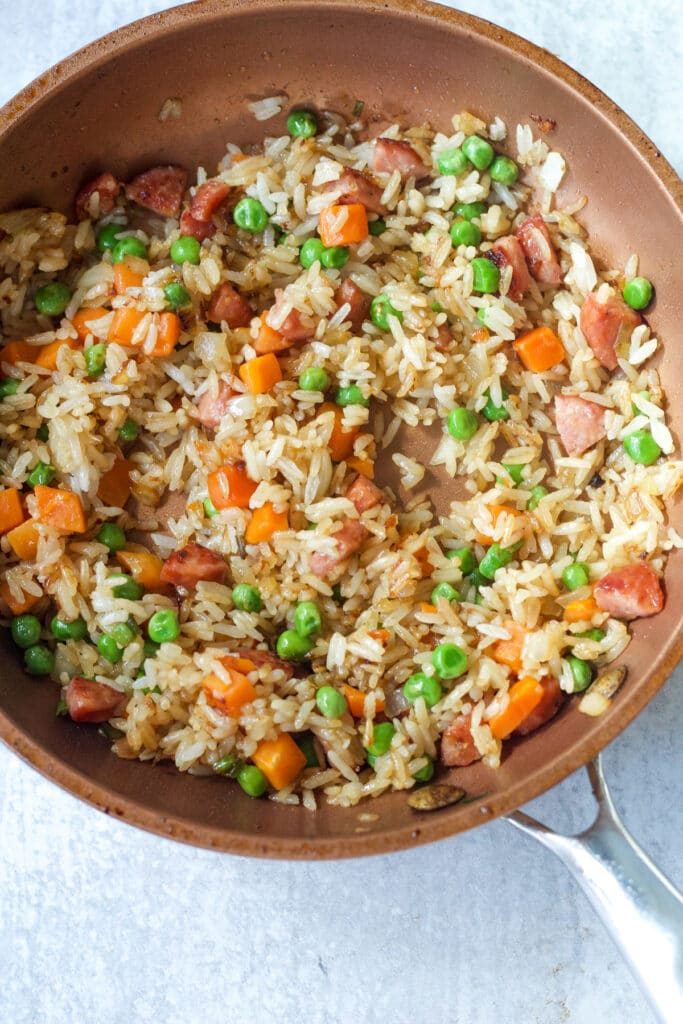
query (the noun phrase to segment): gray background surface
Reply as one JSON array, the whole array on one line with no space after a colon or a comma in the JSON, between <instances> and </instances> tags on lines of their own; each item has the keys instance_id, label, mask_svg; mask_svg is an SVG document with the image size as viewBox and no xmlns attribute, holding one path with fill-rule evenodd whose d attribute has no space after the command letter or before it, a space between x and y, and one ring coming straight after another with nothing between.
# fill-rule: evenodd
<instances>
[{"instance_id":1,"label":"gray background surface","mask_svg":"<svg viewBox=\"0 0 683 1024\"><path fill-rule=\"evenodd\" d=\"M0 1021L10 1024L154 1024L200 1024L212 1020L242 1024L306 1021L310 1024L564 1024L648 1024L652 1016L597 920L559 862L503 822L421 850L356 862L306 864L257 862L190 849L130 828L83 805L42 778L0 746ZM545 0L481 0L460 5L548 48L595 82L638 122L680 172L683 167L682 107L683 5L677 0L629 0L610 5L578 0L559 4ZM683 701L681 670L605 756L608 775L626 822L669 876L683 887L682 747L679 738ZM113 28L171 4L149 0L0 0L3 52L0 62L0 103L61 57ZM530 806L532 811L556 826L576 830L590 819L588 791L584 778L575 776Z\"/></svg>"}]
</instances>

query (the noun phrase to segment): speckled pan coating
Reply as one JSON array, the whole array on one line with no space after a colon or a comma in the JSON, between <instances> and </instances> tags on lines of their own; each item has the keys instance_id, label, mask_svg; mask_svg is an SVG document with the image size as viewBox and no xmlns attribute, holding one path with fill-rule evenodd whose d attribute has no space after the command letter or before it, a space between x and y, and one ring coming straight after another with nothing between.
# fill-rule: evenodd
<instances>
[{"instance_id":1,"label":"speckled pan coating","mask_svg":"<svg viewBox=\"0 0 683 1024\"><path fill-rule=\"evenodd\" d=\"M642 272L657 283L657 298L648 315L654 331L666 340L660 366L669 401L672 428L677 439L683 432L679 342L680 306L680 253L683 249L683 184L646 136L600 91L549 53L487 22L418 0L279 0L205 0L147 18L99 40L46 72L0 111L0 210L33 201L66 210L78 184L90 173L107 167L123 178L153 163L169 161L213 167L229 138L242 143L259 141L265 128L247 113L245 102L285 89L293 102L310 101L348 114L357 97L378 125L387 118L446 126L452 113L465 108L484 116L500 114L511 126L535 113L558 122L551 143L566 155L571 168L563 194L585 191L591 200L583 218L593 237L593 250L611 265L621 265L630 251L640 252ZM634 624L634 639L625 656L630 678L606 716L589 720L573 707L526 741L508 745L502 767L495 773L479 765L451 772L449 780L482 797L427 815L416 815L399 792L347 811L323 806L317 814L250 798L221 779L192 778L164 765L154 767L113 757L96 731L54 716L55 687L24 676L8 634L0 638L6 661L0 680L0 735L18 754L55 782L110 814L157 833L200 846L254 856L318 859L381 853L435 840L470 828L527 802L579 767L620 732L661 687L683 653L683 609L674 596L683 573L683 555L670 559L665 581L670 598L662 615ZM181 119L161 122L157 116L166 98L177 96L183 100ZM674 525L683 528L680 500L671 511ZM443 504L452 485L444 480L436 496Z\"/></svg>"}]
</instances>

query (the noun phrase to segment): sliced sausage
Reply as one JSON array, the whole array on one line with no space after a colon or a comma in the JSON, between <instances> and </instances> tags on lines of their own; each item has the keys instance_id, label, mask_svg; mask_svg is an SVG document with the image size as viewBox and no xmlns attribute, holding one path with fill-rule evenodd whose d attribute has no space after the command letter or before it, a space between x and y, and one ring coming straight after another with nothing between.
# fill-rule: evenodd
<instances>
[{"instance_id":1,"label":"sliced sausage","mask_svg":"<svg viewBox=\"0 0 683 1024\"><path fill-rule=\"evenodd\" d=\"M572 456L581 454L605 437L605 409L596 403L589 401L578 396L556 395L554 402L556 424L563 444L568 455Z\"/></svg>"},{"instance_id":2,"label":"sliced sausage","mask_svg":"<svg viewBox=\"0 0 683 1024\"><path fill-rule=\"evenodd\" d=\"M225 321L230 328L245 327L249 325L254 313L250 305L230 282L223 282L212 295L207 311L208 318L211 322L219 324Z\"/></svg>"},{"instance_id":3,"label":"sliced sausage","mask_svg":"<svg viewBox=\"0 0 683 1024\"><path fill-rule=\"evenodd\" d=\"M179 218L182 198L187 186L188 174L184 168L172 165L153 167L133 178L125 187L126 195L128 199L165 217Z\"/></svg>"},{"instance_id":4,"label":"sliced sausage","mask_svg":"<svg viewBox=\"0 0 683 1024\"><path fill-rule=\"evenodd\" d=\"M283 671L288 679L294 675L294 670L292 664L280 658L271 652L258 649L254 649L246 648L238 648L231 652L235 656L249 660L256 666L266 665Z\"/></svg>"},{"instance_id":5,"label":"sliced sausage","mask_svg":"<svg viewBox=\"0 0 683 1024\"><path fill-rule=\"evenodd\" d=\"M127 700L126 695L108 685L75 675L66 687L65 698L69 715L73 721L84 723L100 723L121 715L124 711Z\"/></svg>"},{"instance_id":6,"label":"sliced sausage","mask_svg":"<svg viewBox=\"0 0 683 1024\"><path fill-rule=\"evenodd\" d=\"M537 281L547 284L558 284L561 279L561 268L558 260L557 253L546 224L541 214L535 214L524 221L517 229L516 235L519 240L531 274Z\"/></svg>"},{"instance_id":7,"label":"sliced sausage","mask_svg":"<svg viewBox=\"0 0 683 1024\"><path fill-rule=\"evenodd\" d=\"M451 346L453 339L448 323L445 322L437 327L437 335L434 345L439 352L443 352L448 351Z\"/></svg>"},{"instance_id":8,"label":"sliced sausage","mask_svg":"<svg viewBox=\"0 0 683 1024\"><path fill-rule=\"evenodd\" d=\"M109 172L104 172L82 186L75 197L75 206L76 216L79 221L88 218L89 214L88 209L91 197L97 192L99 196L99 216L104 216L110 213L113 209L122 187L120 182Z\"/></svg>"},{"instance_id":9,"label":"sliced sausage","mask_svg":"<svg viewBox=\"0 0 683 1024\"><path fill-rule=\"evenodd\" d=\"M613 292L605 302L599 302L595 293L590 294L583 303L580 314L580 329L599 363L608 370L615 370L618 365L616 350L621 341L630 336L635 327L642 323L642 317L627 305L619 294Z\"/></svg>"},{"instance_id":10,"label":"sliced sausage","mask_svg":"<svg viewBox=\"0 0 683 1024\"><path fill-rule=\"evenodd\" d=\"M347 490L345 495L354 505L359 515L384 501L384 496L381 490L373 482L362 475L358 475L354 481Z\"/></svg>"},{"instance_id":11,"label":"sliced sausage","mask_svg":"<svg viewBox=\"0 0 683 1024\"><path fill-rule=\"evenodd\" d=\"M531 285L531 280L528 268L521 245L515 236L511 235L497 240L494 247L487 251L484 255L489 259L500 269L506 266L512 266L512 276L507 295L515 302L519 302L523 296L529 289Z\"/></svg>"},{"instance_id":12,"label":"sliced sausage","mask_svg":"<svg viewBox=\"0 0 683 1024\"><path fill-rule=\"evenodd\" d=\"M212 179L199 186L190 200L189 212L195 220L209 222L230 193L231 189L229 185L217 179Z\"/></svg>"},{"instance_id":13,"label":"sliced sausage","mask_svg":"<svg viewBox=\"0 0 683 1024\"><path fill-rule=\"evenodd\" d=\"M180 231L183 236L192 236L201 242L211 237L215 234L216 228L213 223L199 220L192 216L189 210L184 210L180 218Z\"/></svg>"},{"instance_id":14,"label":"sliced sausage","mask_svg":"<svg viewBox=\"0 0 683 1024\"><path fill-rule=\"evenodd\" d=\"M413 147L407 141L383 138L379 138L375 143L372 166L374 171L391 173L397 169L403 179L414 177L417 181L430 175L430 168L426 166L422 159Z\"/></svg>"},{"instance_id":15,"label":"sliced sausage","mask_svg":"<svg viewBox=\"0 0 683 1024\"><path fill-rule=\"evenodd\" d=\"M228 403L236 394L226 380L220 380L216 397L209 391L204 392L197 403L198 419L205 428L215 430L219 427L223 418L228 413Z\"/></svg>"},{"instance_id":16,"label":"sliced sausage","mask_svg":"<svg viewBox=\"0 0 683 1024\"><path fill-rule=\"evenodd\" d=\"M200 581L223 582L226 574L226 564L222 556L201 545L194 543L190 543L172 554L165 562L160 574L161 582L183 587L189 590L195 588Z\"/></svg>"},{"instance_id":17,"label":"sliced sausage","mask_svg":"<svg viewBox=\"0 0 683 1024\"><path fill-rule=\"evenodd\" d=\"M554 677L545 677L540 680L543 691L543 695L539 703L517 728L516 733L520 735L526 735L541 727L556 715L564 701L565 697L558 680Z\"/></svg>"},{"instance_id":18,"label":"sliced sausage","mask_svg":"<svg viewBox=\"0 0 683 1024\"><path fill-rule=\"evenodd\" d=\"M480 760L482 756L475 745L471 730L471 714L465 715L461 714L448 725L442 734L441 743L441 762L448 767L464 767Z\"/></svg>"},{"instance_id":19,"label":"sliced sausage","mask_svg":"<svg viewBox=\"0 0 683 1024\"><path fill-rule=\"evenodd\" d=\"M357 519L350 519L333 535L337 549L336 553L316 552L311 556L310 563L311 572L322 578L326 577L333 569L352 555L361 545L368 535L368 529Z\"/></svg>"},{"instance_id":20,"label":"sliced sausage","mask_svg":"<svg viewBox=\"0 0 683 1024\"><path fill-rule=\"evenodd\" d=\"M314 335L316 329L314 325L309 326L303 322L301 314L295 308L290 312L282 323L277 324L279 311L284 299L284 293L282 289L275 289L275 303L265 316L266 323L283 337L294 343L306 340Z\"/></svg>"},{"instance_id":21,"label":"sliced sausage","mask_svg":"<svg viewBox=\"0 0 683 1024\"><path fill-rule=\"evenodd\" d=\"M346 278L333 295L338 308L347 303L351 307L347 317L354 330L358 331L368 316L370 303L365 295L352 279Z\"/></svg>"},{"instance_id":22,"label":"sliced sausage","mask_svg":"<svg viewBox=\"0 0 683 1024\"><path fill-rule=\"evenodd\" d=\"M387 211L381 200L383 189L362 172L347 167L338 179L327 183L324 190L328 192L342 190L335 202L342 205L353 204L362 204L367 210L381 215Z\"/></svg>"},{"instance_id":23,"label":"sliced sausage","mask_svg":"<svg viewBox=\"0 0 683 1024\"><path fill-rule=\"evenodd\" d=\"M627 620L655 615L662 610L664 603L664 596L659 578L648 562L640 561L609 572L594 588L594 597L599 609L609 613L612 617Z\"/></svg>"}]
</instances>

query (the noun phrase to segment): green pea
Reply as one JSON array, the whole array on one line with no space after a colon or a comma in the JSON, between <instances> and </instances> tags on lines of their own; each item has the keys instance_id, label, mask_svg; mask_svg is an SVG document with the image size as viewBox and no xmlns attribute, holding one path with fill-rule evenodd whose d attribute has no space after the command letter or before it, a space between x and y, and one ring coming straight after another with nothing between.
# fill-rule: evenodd
<instances>
[{"instance_id":1,"label":"green pea","mask_svg":"<svg viewBox=\"0 0 683 1024\"><path fill-rule=\"evenodd\" d=\"M54 656L51 650L45 646L39 644L28 647L24 652L24 663L26 671L32 675L37 675L41 676L48 675L53 671L54 665Z\"/></svg>"},{"instance_id":2,"label":"green pea","mask_svg":"<svg viewBox=\"0 0 683 1024\"><path fill-rule=\"evenodd\" d=\"M144 639L143 644L143 655L145 659L150 658L155 658L161 645L149 639Z\"/></svg>"},{"instance_id":3,"label":"green pea","mask_svg":"<svg viewBox=\"0 0 683 1024\"><path fill-rule=\"evenodd\" d=\"M268 788L268 782L266 777L262 771L254 765L243 765L239 770L237 777L237 781L246 794L254 798L258 798L264 795Z\"/></svg>"},{"instance_id":4,"label":"green pea","mask_svg":"<svg viewBox=\"0 0 683 1024\"><path fill-rule=\"evenodd\" d=\"M377 237L383 234L387 229L386 222L381 218L369 222L368 229L370 235Z\"/></svg>"},{"instance_id":5,"label":"green pea","mask_svg":"<svg viewBox=\"0 0 683 1024\"><path fill-rule=\"evenodd\" d=\"M55 466L39 461L28 476L28 484L32 487L39 485L47 486L52 482L56 474Z\"/></svg>"},{"instance_id":6,"label":"green pea","mask_svg":"<svg viewBox=\"0 0 683 1024\"><path fill-rule=\"evenodd\" d=\"M40 638L41 630L41 623L35 615L25 614L13 618L11 625L11 633L14 643L20 648L25 649L33 646L37 644Z\"/></svg>"},{"instance_id":7,"label":"green pea","mask_svg":"<svg viewBox=\"0 0 683 1024\"><path fill-rule=\"evenodd\" d=\"M520 464L502 464L515 486L519 485L522 481L524 465ZM497 477L497 483L506 483L503 477Z\"/></svg>"},{"instance_id":8,"label":"green pea","mask_svg":"<svg viewBox=\"0 0 683 1024\"><path fill-rule=\"evenodd\" d=\"M236 205L233 211L233 221L241 229L254 233L262 232L268 224L269 216L265 208L259 200L251 197L243 197Z\"/></svg>"},{"instance_id":9,"label":"green pea","mask_svg":"<svg viewBox=\"0 0 683 1024\"><path fill-rule=\"evenodd\" d=\"M471 261L471 265L473 272L473 291L484 294L496 292L498 290L500 282L500 272L497 266L490 260L485 257L477 257Z\"/></svg>"},{"instance_id":10,"label":"green pea","mask_svg":"<svg viewBox=\"0 0 683 1024\"><path fill-rule=\"evenodd\" d=\"M450 231L450 237L454 248L460 245L471 246L478 246L481 241L482 236L480 228L473 222L460 217L453 224Z\"/></svg>"},{"instance_id":11,"label":"green pea","mask_svg":"<svg viewBox=\"0 0 683 1024\"><path fill-rule=\"evenodd\" d=\"M404 697L412 704L419 698L423 698L427 707L432 707L442 698L442 688L438 679L430 676L423 672L418 672L410 677L404 685L403 690Z\"/></svg>"},{"instance_id":12,"label":"green pea","mask_svg":"<svg viewBox=\"0 0 683 1024\"><path fill-rule=\"evenodd\" d=\"M443 310L443 308L439 302L435 300L431 304L431 310L436 313L441 313Z\"/></svg>"},{"instance_id":13,"label":"green pea","mask_svg":"<svg viewBox=\"0 0 683 1024\"><path fill-rule=\"evenodd\" d=\"M236 778L240 770L244 767L244 763L235 753L231 753L215 762L212 767L215 773L233 778Z\"/></svg>"},{"instance_id":14,"label":"green pea","mask_svg":"<svg viewBox=\"0 0 683 1024\"><path fill-rule=\"evenodd\" d=\"M636 310L644 309L651 302L653 294L653 288L652 284L648 279L641 277L636 277L627 283L623 290L623 297L628 306Z\"/></svg>"},{"instance_id":15,"label":"green pea","mask_svg":"<svg viewBox=\"0 0 683 1024\"><path fill-rule=\"evenodd\" d=\"M129 575L123 574L118 574L115 579L123 581L112 588L112 593L114 597L120 598L133 601L139 600L144 594L144 587L134 580Z\"/></svg>"},{"instance_id":16,"label":"green pea","mask_svg":"<svg viewBox=\"0 0 683 1024\"><path fill-rule=\"evenodd\" d=\"M487 208L486 204L480 201L469 203L458 203L453 209L454 214L458 217L462 217L470 221L474 218L479 218L482 214L486 212Z\"/></svg>"},{"instance_id":17,"label":"green pea","mask_svg":"<svg viewBox=\"0 0 683 1024\"><path fill-rule=\"evenodd\" d=\"M242 583L237 585L233 588L232 595L233 605L239 610L251 612L257 612L261 610L262 606L262 600L259 590L255 587Z\"/></svg>"},{"instance_id":18,"label":"green pea","mask_svg":"<svg viewBox=\"0 0 683 1024\"><path fill-rule=\"evenodd\" d=\"M157 643L171 642L177 639L180 635L180 628L177 611L170 609L161 609L153 614L149 621L147 628L148 635L150 639Z\"/></svg>"},{"instance_id":19,"label":"green pea","mask_svg":"<svg viewBox=\"0 0 683 1024\"><path fill-rule=\"evenodd\" d=\"M370 406L369 399L364 396L359 386L354 384L344 387L340 387L337 391L335 397L335 401L338 406L343 407L354 405L360 405L366 407Z\"/></svg>"},{"instance_id":20,"label":"green pea","mask_svg":"<svg viewBox=\"0 0 683 1024\"><path fill-rule=\"evenodd\" d=\"M343 694L331 686L323 686L318 689L316 695L316 705L321 714L326 718L337 719L346 713L347 709L347 701Z\"/></svg>"},{"instance_id":21,"label":"green pea","mask_svg":"<svg viewBox=\"0 0 683 1024\"><path fill-rule=\"evenodd\" d=\"M102 634L97 638L96 645L103 658L113 664L119 662L123 655L123 651L116 642L113 636L106 634Z\"/></svg>"},{"instance_id":22,"label":"green pea","mask_svg":"<svg viewBox=\"0 0 683 1024\"><path fill-rule=\"evenodd\" d=\"M490 421L503 421L509 419L510 415L508 411L503 405L497 407L492 400L488 388L485 393L488 399L485 405L481 411L483 416ZM505 389L501 389L502 402L508 401L509 396L508 392Z\"/></svg>"},{"instance_id":23,"label":"green pea","mask_svg":"<svg viewBox=\"0 0 683 1024\"><path fill-rule=\"evenodd\" d=\"M390 748L393 737L396 731L394 725L390 722L383 722L373 726L373 735L371 744L366 748L368 753L375 757L381 756L387 752Z\"/></svg>"},{"instance_id":24,"label":"green pea","mask_svg":"<svg viewBox=\"0 0 683 1024\"><path fill-rule=\"evenodd\" d=\"M313 642L307 638L301 636L294 630L289 629L281 633L276 644L276 649L278 656L284 659L297 662L304 660L313 648Z\"/></svg>"},{"instance_id":25,"label":"green pea","mask_svg":"<svg viewBox=\"0 0 683 1024\"><path fill-rule=\"evenodd\" d=\"M219 514L219 510L216 509L211 499L207 496L203 502L204 511L207 518L212 518Z\"/></svg>"},{"instance_id":26,"label":"green pea","mask_svg":"<svg viewBox=\"0 0 683 1024\"><path fill-rule=\"evenodd\" d=\"M438 676L443 679L454 679L464 674L468 667L468 658L466 653L459 645L451 643L442 643L436 647L432 653L432 663Z\"/></svg>"},{"instance_id":27,"label":"green pea","mask_svg":"<svg viewBox=\"0 0 683 1024\"><path fill-rule=\"evenodd\" d=\"M495 154L492 146L487 141L476 135L467 137L462 145L462 150L465 155L478 170L485 170L491 165Z\"/></svg>"},{"instance_id":28,"label":"green pea","mask_svg":"<svg viewBox=\"0 0 683 1024\"><path fill-rule=\"evenodd\" d=\"M52 317L59 316L64 313L69 303L72 294L68 286L61 282L51 282L37 289L34 300L36 308L41 314Z\"/></svg>"},{"instance_id":29,"label":"green pea","mask_svg":"<svg viewBox=\"0 0 683 1024\"><path fill-rule=\"evenodd\" d=\"M596 642L600 642L606 637L606 632L599 628L593 628L581 633L575 635L581 638L588 639Z\"/></svg>"},{"instance_id":30,"label":"green pea","mask_svg":"<svg viewBox=\"0 0 683 1024\"><path fill-rule=\"evenodd\" d=\"M56 639L62 641L83 639L87 634L87 626L84 620L80 617L74 620L68 622L60 619L56 614L52 619L50 625L51 632Z\"/></svg>"},{"instance_id":31,"label":"green pea","mask_svg":"<svg viewBox=\"0 0 683 1024\"><path fill-rule=\"evenodd\" d=\"M200 261L201 249L201 244L198 239L192 236L182 236L182 235L172 243L170 250L171 259L177 264L190 263L188 264L198 265Z\"/></svg>"},{"instance_id":32,"label":"green pea","mask_svg":"<svg viewBox=\"0 0 683 1024\"><path fill-rule=\"evenodd\" d=\"M120 648L124 649L135 639L136 631L126 623L118 623L111 628L110 635L115 641Z\"/></svg>"},{"instance_id":33,"label":"green pea","mask_svg":"<svg viewBox=\"0 0 683 1024\"><path fill-rule=\"evenodd\" d=\"M103 342L90 346L84 353L86 368L89 375L93 377L99 377L104 373L106 365L106 346Z\"/></svg>"},{"instance_id":34,"label":"green pea","mask_svg":"<svg viewBox=\"0 0 683 1024\"><path fill-rule=\"evenodd\" d=\"M590 577L589 567L584 563L577 562L568 566L563 570L561 578L564 585L568 590L573 591L588 584Z\"/></svg>"},{"instance_id":35,"label":"green pea","mask_svg":"<svg viewBox=\"0 0 683 1024\"><path fill-rule=\"evenodd\" d=\"M441 175L460 175L470 166L470 162L464 152L459 148L452 148L441 152L437 159L437 165Z\"/></svg>"},{"instance_id":36,"label":"green pea","mask_svg":"<svg viewBox=\"0 0 683 1024\"><path fill-rule=\"evenodd\" d=\"M302 245L299 251L299 261L302 266L307 269L311 267L314 262L318 261L322 263L322 255L325 250L323 242L318 238L308 238Z\"/></svg>"},{"instance_id":37,"label":"green pea","mask_svg":"<svg viewBox=\"0 0 683 1024\"><path fill-rule=\"evenodd\" d=\"M128 236L120 239L116 243L112 250L112 262L116 264L124 261L127 256L143 259L147 259L147 250L145 245L141 240L134 236Z\"/></svg>"},{"instance_id":38,"label":"green pea","mask_svg":"<svg viewBox=\"0 0 683 1024\"><path fill-rule=\"evenodd\" d=\"M16 394L19 387L19 380L12 378L5 378L0 381L0 399Z\"/></svg>"},{"instance_id":39,"label":"green pea","mask_svg":"<svg viewBox=\"0 0 683 1024\"><path fill-rule=\"evenodd\" d=\"M493 180L505 185L511 185L516 181L519 175L519 169L514 160L504 156L497 156L490 165L489 172L490 176Z\"/></svg>"},{"instance_id":40,"label":"green pea","mask_svg":"<svg viewBox=\"0 0 683 1024\"><path fill-rule=\"evenodd\" d=\"M137 439L139 432L139 426L137 422L131 418L127 418L118 430L117 432L119 437L122 442L131 442Z\"/></svg>"},{"instance_id":41,"label":"green pea","mask_svg":"<svg viewBox=\"0 0 683 1024\"><path fill-rule=\"evenodd\" d=\"M535 485L530 492L530 497L527 502L526 506L527 510L533 511L537 508L540 502L549 492L543 485Z\"/></svg>"},{"instance_id":42,"label":"green pea","mask_svg":"<svg viewBox=\"0 0 683 1024\"><path fill-rule=\"evenodd\" d=\"M317 120L314 114L307 110L295 110L290 113L287 119L287 130L292 137L299 138L309 138L315 136L318 129Z\"/></svg>"},{"instance_id":43,"label":"green pea","mask_svg":"<svg viewBox=\"0 0 683 1024\"><path fill-rule=\"evenodd\" d=\"M124 550L126 543L126 535L122 528L114 524L108 523L104 523L100 528L97 535L97 540L101 543L108 547L110 551L115 551Z\"/></svg>"},{"instance_id":44,"label":"green pea","mask_svg":"<svg viewBox=\"0 0 683 1024\"><path fill-rule=\"evenodd\" d=\"M593 674L592 668L588 662L573 656L570 656L566 659L570 667L573 679L573 688L572 692L576 693L581 692L589 686L592 680Z\"/></svg>"},{"instance_id":45,"label":"green pea","mask_svg":"<svg viewBox=\"0 0 683 1024\"><path fill-rule=\"evenodd\" d=\"M502 548L498 543L491 545L484 557L481 561L479 567L479 572L488 580L493 580L497 571L510 563L513 559L516 552L520 546L520 543L513 545L509 548Z\"/></svg>"},{"instance_id":46,"label":"green pea","mask_svg":"<svg viewBox=\"0 0 683 1024\"><path fill-rule=\"evenodd\" d=\"M419 782L428 782L433 778L435 770L434 761L428 754L421 755L426 759L426 763L424 767L420 769L413 774L414 779Z\"/></svg>"},{"instance_id":47,"label":"green pea","mask_svg":"<svg viewBox=\"0 0 683 1024\"><path fill-rule=\"evenodd\" d=\"M477 563L472 550L468 545L460 548L448 551L445 556L450 560L455 559L459 560L461 572L465 576L470 575L476 568Z\"/></svg>"},{"instance_id":48,"label":"green pea","mask_svg":"<svg viewBox=\"0 0 683 1024\"><path fill-rule=\"evenodd\" d=\"M374 298L371 303L370 310L370 317L373 323L382 330L389 331L389 316L395 316L401 324L403 320L403 314L393 307L388 296L382 293Z\"/></svg>"},{"instance_id":49,"label":"green pea","mask_svg":"<svg viewBox=\"0 0 683 1024\"><path fill-rule=\"evenodd\" d=\"M374 770L375 764L377 759L375 755L371 754L368 753L366 758L368 765L370 765Z\"/></svg>"},{"instance_id":50,"label":"green pea","mask_svg":"<svg viewBox=\"0 0 683 1024\"><path fill-rule=\"evenodd\" d=\"M640 429L626 436L623 441L623 445L624 449L630 458L637 464L648 466L656 462L661 455L661 449L648 430Z\"/></svg>"},{"instance_id":51,"label":"green pea","mask_svg":"<svg viewBox=\"0 0 683 1024\"><path fill-rule=\"evenodd\" d=\"M37 430L36 433L36 439L42 442L47 442L49 438L49 429L47 423L43 422Z\"/></svg>"},{"instance_id":52,"label":"green pea","mask_svg":"<svg viewBox=\"0 0 683 1024\"><path fill-rule=\"evenodd\" d=\"M171 282L163 288L164 295L167 305L173 310L182 310L190 307L192 303L190 294L183 284L177 282Z\"/></svg>"},{"instance_id":53,"label":"green pea","mask_svg":"<svg viewBox=\"0 0 683 1024\"><path fill-rule=\"evenodd\" d=\"M473 411L463 407L457 407L450 410L447 419L447 428L450 435L455 439L463 441L470 440L476 433L478 429L478 420L477 416Z\"/></svg>"},{"instance_id":54,"label":"green pea","mask_svg":"<svg viewBox=\"0 0 683 1024\"><path fill-rule=\"evenodd\" d=\"M342 246L333 246L325 248L321 256L321 260L322 266L328 269L340 269L344 267L350 256L350 248Z\"/></svg>"},{"instance_id":55,"label":"green pea","mask_svg":"<svg viewBox=\"0 0 683 1024\"><path fill-rule=\"evenodd\" d=\"M320 767L320 763L313 734L308 732L294 738L295 742L306 758L306 767Z\"/></svg>"},{"instance_id":56,"label":"green pea","mask_svg":"<svg viewBox=\"0 0 683 1024\"><path fill-rule=\"evenodd\" d=\"M115 246L118 240L117 235L127 229L123 226L115 223L110 223L100 230L97 236L96 242L98 250L103 253L107 250L112 250Z\"/></svg>"},{"instance_id":57,"label":"green pea","mask_svg":"<svg viewBox=\"0 0 683 1024\"><path fill-rule=\"evenodd\" d=\"M487 311L486 307L480 307L477 312L477 319L486 327L486 319Z\"/></svg>"},{"instance_id":58,"label":"green pea","mask_svg":"<svg viewBox=\"0 0 683 1024\"><path fill-rule=\"evenodd\" d=\"M305 601L297 604L294 615L294 625L296 633L301 637L305 637L313 636L321 632L322 626L322 618L318 607L316 603L312 601Z\"/></svg>"},{"instance_id":59,"label":"green pea","mask_svg":"<svg viewBox=\"0 0 683 1024\"><path fill-rule=\"evenodd\" d=\"M434 587L431 594L431 603L435 605L437 604L439 598L443 598L449 602L461 600L461 595L452 585L447 582L441 582Z\"/></svg>"},{"instance_id":60,"label":"green pea","mask_svg":"<svg viewBox=\"0 0 683 1024\"><path fill-rule=\"evenodd\" d=\"M308 367L300 374L298 382L300 390L324 392L329 387L330 381L329 375L323 368L317 367Z\"/></svg>"}]
</instances>

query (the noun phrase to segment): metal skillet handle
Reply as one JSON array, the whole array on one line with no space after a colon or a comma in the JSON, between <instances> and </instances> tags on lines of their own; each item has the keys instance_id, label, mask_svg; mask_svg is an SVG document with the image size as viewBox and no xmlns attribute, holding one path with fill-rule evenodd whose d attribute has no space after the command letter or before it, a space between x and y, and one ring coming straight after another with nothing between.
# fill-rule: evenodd
<instances>
[{"instance_id":1,"label":"metal skillet handle","mask_svg":"<svg viewBox=\"0 0 683 1024\"><path fill-rule=\"evenodd\" d=\"M622 823L615 808L604 778L599 755L587 768L593 792L598 805L598 815L593 825L579 835L565 836L554 832L524 812L518 811L508 816L508 821L546 846L563 861L575 877L624 957L659 1020L665 1024L681 1024L683 1020L683 898L634 840Z\"/></svg>"}]
</instances>

